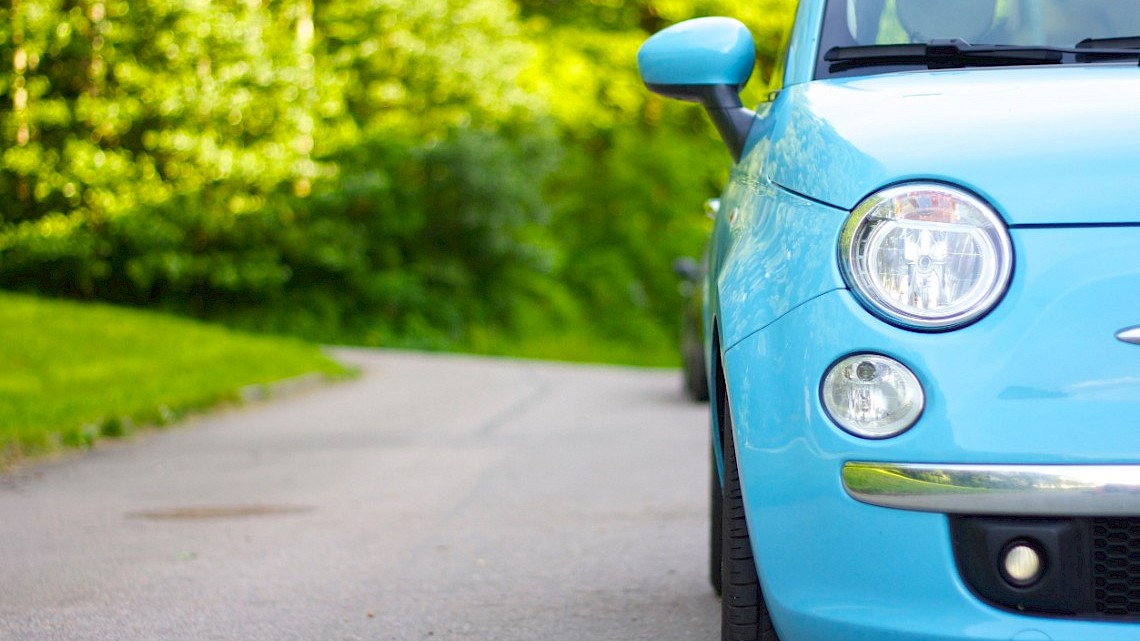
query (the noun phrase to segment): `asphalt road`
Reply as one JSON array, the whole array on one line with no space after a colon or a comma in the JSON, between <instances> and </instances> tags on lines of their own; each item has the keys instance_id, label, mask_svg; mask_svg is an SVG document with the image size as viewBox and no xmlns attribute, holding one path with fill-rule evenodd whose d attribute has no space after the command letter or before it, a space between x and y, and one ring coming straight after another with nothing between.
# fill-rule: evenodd
<instances>
[{"instance_id":1,"label":"asphalt road","mask_svg":"<svg viewBox=\"0 0 1140 641\"><path fill-rule=\"evenodd\" d=\"M706 581L706 408L683 398L678 372L392 352L344 351L337 354L364 369L361 379L204 417L64 460L35 465L0 477L0 639L199 640L447 640L688 641L717 638L719 605Z\"/></svg>"}]
</instances>

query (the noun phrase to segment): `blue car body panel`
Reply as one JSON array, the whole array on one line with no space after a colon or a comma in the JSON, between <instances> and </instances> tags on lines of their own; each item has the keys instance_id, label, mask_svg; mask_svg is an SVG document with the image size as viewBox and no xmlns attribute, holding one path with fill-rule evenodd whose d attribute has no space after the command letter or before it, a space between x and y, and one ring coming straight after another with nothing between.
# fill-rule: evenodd
<instances>
[{"instance_id":1,"label":"blue car body panel","mask_svg":"<svg viewBox=\"0 0 1140 641\"><path fill-rule=\"evenodd\" d=\"M848 212L821 205L781 188L765 180L749 180L744 172L734 177L721 201L732 209L722 223L727 227L717 238L728 243L718 247L718 280L713 299L721 310L718 316L722 346L727 349L782 316L796 306L824 292L845 287L835 259L835 245L823 243L799 243L799 239L821 237L838 239L838 231Z\"/></svg>"},{"instance_id":2,"label":"blue car body panel","mask_svg":"<svg viewBox=\"0 0 1140 641\"><path fill-rule=\"evenodd\" d=\"M848 497L839 478L842 464L851 460L993 463L1135 463L1140 461L1140 434L1134 419L1140 412L1139 348L1116 341L1113 331L1140 314L1140 301L1112 295L1124 281L1140 279L1140 270L1113 270L1140 242L1140 228L1087 228L1079 251L1065 238L1075 230L1021 229L1014 239L1029 265L1017 273L1005 307L969 328L946 334L921 334L888 326L866 313L847 291L833 291L810 300L728 350L723 356L745 502L752 533L761 582L778 631L783 639L1009 639L1033 629L1051 639L1135 639L1137 625L1025 617L984 605L962 584L955 567L946 515L868 506ZM893 439L871 442L839 430L823 413L818 394L821 373L841 355L863 350L889 354L913 367L928 392L926 413L910 431ZM1065 273L1054 298L1032 295L1035 286L1057 283L1058 270ZM1100 300L1096 317L1082 311L1089 300Z\"/></svg>"},{"instance_id":3,"label":"blue car body panel","mask_svg":"<svg viewBox=\"0 0 1140 641\"><path fill-rule=\"evenodd\" d=\"M975 463L1140 463L1140 347L1116 340L1115 332L1140 321L1140 296L1130 295L1140 282L1140 226L1033 227L1011 230L1018 265L1006 297L991 314L967 328L947 333L919 333L887 325L867 312L838 283L833 253L838 211L766 185L750 196L731 186L727 193L742 210L722 266L719 284L725 371L749 522L764 524L752 533L765 598L783 639L816 639L1136 639L1136 624L1044 619L1005 612L979 602L957 577L946 516L869 506L848 497L839 478L842 464L850 460ZM858 351L885 353L911 366L927 391L927 409L913 429L894 439L869 442L839 430L823 413L818 392L822 372L839 357ZM741 216L764 216L771 208L773 223L756 225ZM805 238L816 233L818 239L792 247L788 239Z\"/></svg>"},{"instance_id":4,"label":"blue car body panel","mask_svg":"<svg viewBox=\"0 0 1140 641\"><path fill-rule=\"evenodd\" d=\"M879 135L857 123L860 91L875 95L876 109L891 103L865 88L879 82L902 95L903 79L884 76L856 81L822 81L789 88L759 110L748 153L734 169L714 232L708 327L717 327L749 523L761 523L752 538L763 590L781 639L983 640L987 639L1122 640L1140 636L1136 624L1031 617L996 609L973 596L957 573L946 516L869 506L847 496L840 477L842 463L855 460L941 463L1140 464L1140 347L1116 340L1115 333L1140 321L1140 207L1135 196L1140 118L1125 125L1129 140L1113 137L1110 126L1083 121L1066 129L1080 131L1079 162L1032 136L1033 127L1007 119L1001 126L957 130L989 155L919 153L903 144L922 124L897 112L899 127ZM1011 225L1015 274L1001 303L977 323L950 333L919 333L888 325L864 310L847 290L837 265L837 237L850 209L876 188L914 179L943 181L970 189L989 201ZM926 411L910 432L886 441L861 440L840 430L823 413L818 394L822 373L841 356L860 351L883 353L909 365L928 393ZM1014 95L1040 94L1046 87L1024 69L907 74L921 86L983 87L999 76L1023 87ZM1077 71L1103 99L1124 69L1116 65ZM1064 128L1062 96L1053 99L1056 114L1038 105L1049 125ZM1034 151L1025 158L983 144L987 137ZM1125 94L1140 75L1132 68L1118 85ZM1067 69L1033 71L1061 77ZM1113 104L1100 107L1100 114L1123 107Z\"/></svg>"},{"instance_id":5,"label":"blue car body panel","mask_svg":"<svg viewBox=\"0 0 1140 641\"><path fill-rule=\"evenodd\" d=\"M1140 320L1140 296L1119 295L1140 283L1140 262L1135 255L1140 243L1140 227L1091 227L1074 229L1022 228L1012 234L1021 262L1006 297L994 312L969 327L946 333L919 333L887 325L864 310L847 290L832 291L808 301L725 352L730 398L742 452L756 450L775 457L798 441L810 443L813 454L822 459L978 463L1140 463L1140 347L1116 340L1115 332ZM857 350L887 354L907 364L920 378L927 395L926 411L913 428L898 437L880 441L861 439L845 433L820 415L818 390L823 370L841 357ZM773 404L789 406L786 413L773 411Z\"/></svg>"},{"instance_id":6,"label":"blue car body panel","mask_svg":"<svg viewBox=\"0 0 1140 641\"><path fill-rule=\"evenodd\" d=\"M886 184L922 179L949 182L973 191L997 206L1010 225L1140 222L1135 186L1140 185L1140 167L1136 165L1140 120L1135 114L1140 100L1140 70L1134 62L1108 65L898 73L800 84L782 91L765 167L771 180L792 190L848 210L865 197Z\"/></svg>"}]
</instances>

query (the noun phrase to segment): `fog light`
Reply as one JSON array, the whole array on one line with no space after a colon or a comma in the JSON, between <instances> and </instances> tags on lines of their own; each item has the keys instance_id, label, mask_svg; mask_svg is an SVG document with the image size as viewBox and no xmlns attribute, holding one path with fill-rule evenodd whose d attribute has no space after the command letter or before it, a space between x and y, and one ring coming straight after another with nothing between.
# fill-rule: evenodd
<instances>
[{"instance_id":1,"label":"fog light","mask_svg":"<svg viewBox=\"0 0 1140 641\"><path fill-rule=\"evenodd\" d=\"M1002 554L1001 563L1002 572L1005 579L1017 587L1026 587L1036 582L1041 577L1046 562L1037 547L1023 541L1010 544Z\"/></svg>"},{"instance_id":2,"label":"fog light","mask_svg":"<svg viewBox=\"0 0 1140 641\"><path fill-rule=\"evenodd\" d=\"M822 402L829 416L843 429L859 437L877 439L895 436L910 428L917 420L924 408L924 393L916 376L904 365L889 357L873 354L856 354L841 359L828 369L821 386Z\"/></svg>"}]
</instances>

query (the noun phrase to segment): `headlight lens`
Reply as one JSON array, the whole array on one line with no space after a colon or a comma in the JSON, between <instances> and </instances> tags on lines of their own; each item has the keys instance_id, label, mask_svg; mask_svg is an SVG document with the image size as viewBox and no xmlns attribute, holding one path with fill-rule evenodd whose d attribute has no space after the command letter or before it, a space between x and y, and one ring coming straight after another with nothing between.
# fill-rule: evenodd
<instances>
[{"instance_id":1,"label":"headlight lens","mask_svg":"<svg viewBox=\"0 0 1140 641\"><path fill-rule=\"evenodd\" d=\"M888 357L874 354L855 354L839 360L825 374L821 387L822 402L828 414L840 427L854 435L865 438L878 439L896 436L911 427L917 420L925 407L925 394L915 374L901 363Z\"/></svg>"},{"instance_id":2,"label":"headlight lens","mask_svg":"<svg viewBox=\"0 0 1140 641\"><path fill-rule=\"evenodd\" d=\"M939 184L911 184L888 188L869 197L857 207L847 221L840 240L840 262L848 284L867 308L889 321L909 328L935 330L956 328L974 321L991 310L1005 292L1012 272L1012 248L1004 223L988 205L966 192Z\"/></svg>"}]
</instances>

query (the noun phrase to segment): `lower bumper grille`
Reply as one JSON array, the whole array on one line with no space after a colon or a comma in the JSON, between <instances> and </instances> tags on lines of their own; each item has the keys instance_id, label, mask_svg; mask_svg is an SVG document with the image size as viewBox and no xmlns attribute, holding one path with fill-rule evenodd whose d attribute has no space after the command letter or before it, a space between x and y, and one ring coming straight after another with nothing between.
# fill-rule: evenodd
<instances>
[{"instance_id":1,"label":"lower bumper grille","mask_svg":"<svg viewBox=\"0 0 1140 641\"><path fill-rule=\"evenodd\" d=\"M980 598L996 606L1031 615L1140 622L1140 518L1108 517L1052 518L950 516L951 533L959 571L965 581ZM1031 585L1017 584L1002 573L1002 557L1015 543L1026 543L1043 554L1044 570Z\"/></svg>"},{"instance_id":2,"label":"lower bumper grille","mask_svg":"<svg viewBox=\"0 0 1140 641\"><path fill-rule=\"evenodd\" d=\"M1098 614L1109 617L1131 617L1140 618L1140 518L1094 518L1092 522L1092 555L1095 607Z\"/></svg>"}]
</instances>

